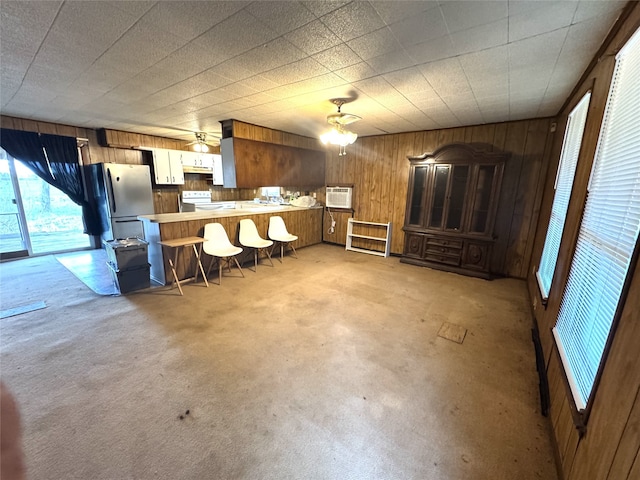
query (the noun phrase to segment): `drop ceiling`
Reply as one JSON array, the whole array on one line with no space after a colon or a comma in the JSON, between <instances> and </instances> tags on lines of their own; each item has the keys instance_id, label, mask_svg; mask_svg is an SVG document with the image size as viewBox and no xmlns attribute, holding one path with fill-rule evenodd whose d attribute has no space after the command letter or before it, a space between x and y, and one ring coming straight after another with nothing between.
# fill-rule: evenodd
<instances>
[{"instance_id":1,"label":"drop ceiling","mask_svg":"<svg viewBox=\"0 0 640 480\"><path fill-rule=\"evenodd\" d=\"M351 99L341 110L364 118L348 127L362 136L470 125L556 115L625 5L626 1L260 1L252 2L230 1L1 1L0 54L0 88L1 114L91 128L107 128L191 140L196 130L220 136L220 120L228 118L313 137L328 129L326 116L337 111L330 98Z\"/></svg>"}]
</instances>

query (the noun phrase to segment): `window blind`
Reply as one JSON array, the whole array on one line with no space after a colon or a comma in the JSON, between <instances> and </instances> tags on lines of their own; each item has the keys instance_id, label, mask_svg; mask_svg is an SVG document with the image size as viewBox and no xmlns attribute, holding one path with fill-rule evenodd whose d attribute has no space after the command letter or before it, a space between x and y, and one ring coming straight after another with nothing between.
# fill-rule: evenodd
<instances>
[{"instance_id":1,"label":"window blind","mask_svg":"<svg viewBox=\"0 0 640 480\"><path fill-rule=\"evenodd\" d=\"M541 257L539 268L536 274L542 297L547 300L554 273L563 232L577 164L583 136L591 93L589 91L574 108L568 117L558 170L554 187L555 191L551 214Z\"/></svg>"},{"instance_id":2,"label":"window blind","mask_svg":"<svg viewBox=\"0 0 640 480\"><path fill-rule=\"evenodd\" d=\"M580 411L585 409L591 397L595 380L601 363L640 230L640 129L637 122L640 114L640 32L637 31L617 56L615 68L588 188L588 193L575 251L556 324L553 332L573 395L576 407Z\"/></svg>"}]
</instances>

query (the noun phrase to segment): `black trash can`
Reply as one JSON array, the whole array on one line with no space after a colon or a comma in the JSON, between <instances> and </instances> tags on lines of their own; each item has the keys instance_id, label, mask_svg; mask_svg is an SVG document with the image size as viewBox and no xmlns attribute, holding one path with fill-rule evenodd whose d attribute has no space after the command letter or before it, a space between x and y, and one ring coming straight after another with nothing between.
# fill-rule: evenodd
<instances>
[{"instance_id":1,"label":"black trash can","mask_svg":"<svg viewBox=\"0 0 640 480\"><path fill-rule=\"evenodd\" d=\"M103 241L108 259L107 263L111 272L114 281L122 294L150 287L150 266L148 262L148 242L136 237L107 241Z\"/></svg>"}]
</instances>

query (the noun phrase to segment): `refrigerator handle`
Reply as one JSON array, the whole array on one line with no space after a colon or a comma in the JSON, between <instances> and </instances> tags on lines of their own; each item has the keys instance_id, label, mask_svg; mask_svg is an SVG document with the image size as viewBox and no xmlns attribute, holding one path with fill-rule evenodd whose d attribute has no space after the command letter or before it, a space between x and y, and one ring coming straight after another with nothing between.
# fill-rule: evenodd
<instances>
[{"instance_id":1,"label":"refrigerator handle","mask_svg":"<svg viewBox=\"0 0 640 480\"><path fill-rule=\"evenodd\" d=\"M107 168L107 174L109 185L109 192L111 196L111 198L113 213L117 213L117 208L115 198L111 173L111 169Z\"/></svg>"}]
</instances>

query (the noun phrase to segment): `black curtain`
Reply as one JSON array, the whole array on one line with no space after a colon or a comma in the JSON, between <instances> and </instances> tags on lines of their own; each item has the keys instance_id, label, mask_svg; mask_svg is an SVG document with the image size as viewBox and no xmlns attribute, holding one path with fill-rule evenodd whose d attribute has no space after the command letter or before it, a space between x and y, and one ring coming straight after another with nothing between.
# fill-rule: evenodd
<instances>
[{"instance_id":1,"label":"black curtain","mask_svg":"<svg viewBox=\"0 0 640 480\"><path fill-rule=\"evenodd\" d=\"M83 218L86 235L100 235L103 231L96 206L85 200L85 192L78 155L76 138L7 129L0 129L0 145L12 157L19 160L43 180L49 184L59 189L83 209Z\"/></svg>"}]
</instances>

